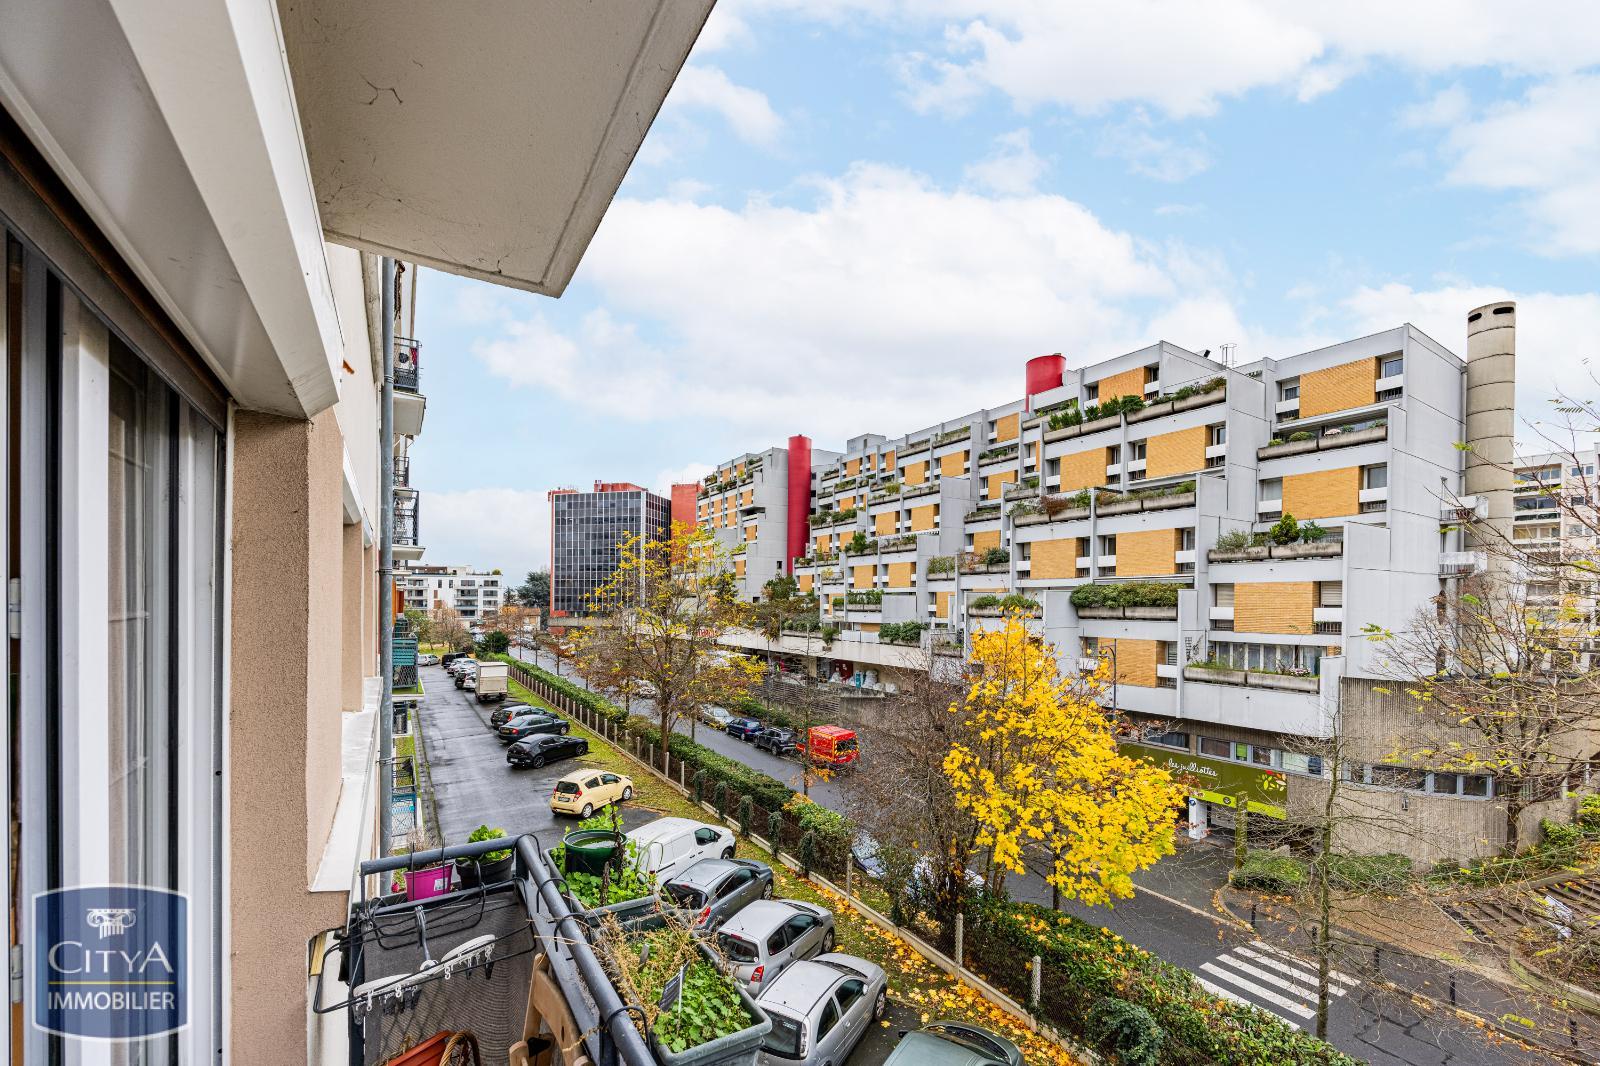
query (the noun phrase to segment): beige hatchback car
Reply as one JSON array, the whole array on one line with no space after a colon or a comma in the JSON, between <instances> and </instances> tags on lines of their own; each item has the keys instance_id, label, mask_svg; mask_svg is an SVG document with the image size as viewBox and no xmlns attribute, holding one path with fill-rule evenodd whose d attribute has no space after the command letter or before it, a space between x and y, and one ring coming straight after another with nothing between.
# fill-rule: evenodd
<instances>
[{"instance_id":1,"label":"beige hatchback car","mask_svg":"<svg viewBox=\"0 0 1600 1066\"><path fill-rule=\"evenodd\" d=\"M581 818L588 818L597 811L615 802L631 800L634 793L633 783L628 777L596 768L582 768L563 776L554 785L550 802L551 809L554 813L575 815Z\"/></svg>"}]
</instances>

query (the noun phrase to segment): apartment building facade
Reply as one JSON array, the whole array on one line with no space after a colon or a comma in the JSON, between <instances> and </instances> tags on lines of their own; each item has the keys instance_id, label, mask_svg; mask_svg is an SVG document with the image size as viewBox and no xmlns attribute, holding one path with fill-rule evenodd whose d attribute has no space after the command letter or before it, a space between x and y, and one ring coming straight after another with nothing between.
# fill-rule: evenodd
<instances>
[{"instance_id":1,"label":"apartment building facade","mask_svg":"<svg viewBox=\"0 0 1600 1066\"><path fill-rule=\"evenodd\" d=\"M339 960L324 932L345 922L359 862L377 851L377 635L391 623L378 557L387 448L403 459L426 405L420 380L399 381L417 344L398 345L393 436L379 442L386 336L414 337L412 285L419 264L555 296L564 289L709 11L710 2L589 6L489 4L469 9L410 7L374 21L360 8L254 0L133 6L102 0L10 5L0 15L0 337L7 353L0 503L13 612L0 659L13 693L0 743L13 1008L0 1015L0 1059L14 1064L348 1062L347 1015L312 1011L318 983L337 1002ZM182 893L187 905L183 1027L132 1046L64 1034L43 965L56 928L35 905L55 890L110 883ZM390 290L380 256L400 261L402 282Z\"/></svg>"},{"instance_id":2,"label":"apartment building facade","mask_svg":"<svg viewBox=\"0 0 1600 1066\"><path fill-rule=\"evenodd\" d=\"M1313 351L1233 367L1166 342L1078 368L1053 355L1029 362L1022 398L892 437L863 435L812 462L807 547L792 565L801 588L819 597L819 626L785 634L778 647L794 667L862 690L892 686L898 673L968 654L972 636L1019 608L1070 670L1110 661L1109 700L1141 729L1130 749L1216 786L1195 788L1186 818L1195 831L1231 826L1238 805L1283 820L1292 796L1310 797L1324 769L1303 741L1350 729L1365 739L1359 784L1403 779L1396 808L1425 827L1437 822L1436 846L1384 842L1423 860L1480 853L1496 838L1493 780L1486 776L1401 772L1386 765L1406 728L1406 708L1381 695L1387 667L1365 629L1400 630L1451 581L1483 570L1488 554L1472 538L1473 522L1490 517L1487 498L1468 495L1461 442L1470 438L1466 362L1412 326L1401 326ZM1499 327L1514 326L1514 312L1478 309ZM765 652L765 639L742 634L736 642Z\"/></svg>"},{"instance_id":3,"label":"apartment building facade","mask_svg":"<svg viewBox=\"0 0 1600 1066\"><path fill-rule=\"evenodd\" d=\"M577 618L589 613L591 595L612 578L621 559L621 544L631 539L647 542L665 542L670 535L673 501L631 483L595 481L591 492L557 488L548 494L551 510L550 618Z\"/></svg>"},{"instance_id":4,"label":"apartment building facade","mask_svg":"<svg viewBox=\"0 0 1600 1066\"><path fill-rule=\"evenodd\" d=\"M404 609L430 612L439 607L447 607L456 611L470 625L479 619L497 612L505 601L505 580L500 571L437 564L433 565L411 565L395 573L396 590L403 596Z\"/></svg>"}]
</instances>

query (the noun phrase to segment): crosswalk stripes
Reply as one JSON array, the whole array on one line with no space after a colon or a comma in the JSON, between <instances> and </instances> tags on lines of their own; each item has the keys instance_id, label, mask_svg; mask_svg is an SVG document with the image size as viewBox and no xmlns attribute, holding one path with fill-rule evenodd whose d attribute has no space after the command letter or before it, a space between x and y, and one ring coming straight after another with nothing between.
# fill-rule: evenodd
<instances>
[{"instance_id":1,"label":"crosswalk stripes","mask_svg":"<svg viewBox=\"0 0 1600 1066\"><path fill-rule=\"evenodd\" d=\"M1250 946L1239 946L1200 966L1199 983L1208 991L1223 998L1272 1010L1295 1028L1315 1016L1317 978L1314 965L1260 941L1252 941ZM1330 971L1329 992L1333 998L1343 997L1359 983L1353 978L1337 971Z\"/></svg>"}]
</instances>

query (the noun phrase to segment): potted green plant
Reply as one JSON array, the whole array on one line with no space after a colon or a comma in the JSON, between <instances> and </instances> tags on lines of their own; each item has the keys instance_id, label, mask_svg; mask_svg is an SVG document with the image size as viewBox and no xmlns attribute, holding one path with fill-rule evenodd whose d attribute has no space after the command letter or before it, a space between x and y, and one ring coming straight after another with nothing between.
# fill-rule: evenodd
<instances>
[{"instance_id":1,"label":"potted green plant","mask_svg":"<svg viewBox=\"0 0 1600 1066\"><path fill-rule=\"evenodd\" d=\"M457 875L464 888L487 884L493 884L509 879L515 857L511 848L489 851L478 857L463 857L456 860ZM505 838L506 834L503 828L480 825L469 836L468 843Z\"/></svg>"}]
</instances>

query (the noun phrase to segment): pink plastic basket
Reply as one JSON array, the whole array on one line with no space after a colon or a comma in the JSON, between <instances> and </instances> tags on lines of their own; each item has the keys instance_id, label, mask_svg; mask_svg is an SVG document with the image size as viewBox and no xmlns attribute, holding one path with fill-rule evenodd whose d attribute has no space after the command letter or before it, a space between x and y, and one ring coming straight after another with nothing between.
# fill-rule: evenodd
<instances>
[{"instance_id":1,"label":"pink plastic basket","mask_svg":"<svg viewBox=\"0 0 1600 1066\"><path fill-rule=\"evenodd\" d=\"M448 893L451 887L452 865L447 864L419 870L406 870L407 900L414 901L430 898Z\"/></svg>"}]
</instances>

